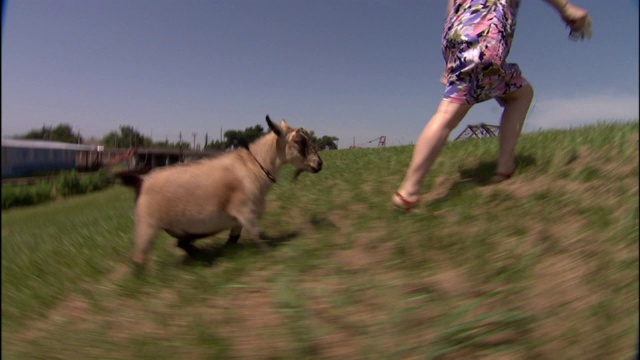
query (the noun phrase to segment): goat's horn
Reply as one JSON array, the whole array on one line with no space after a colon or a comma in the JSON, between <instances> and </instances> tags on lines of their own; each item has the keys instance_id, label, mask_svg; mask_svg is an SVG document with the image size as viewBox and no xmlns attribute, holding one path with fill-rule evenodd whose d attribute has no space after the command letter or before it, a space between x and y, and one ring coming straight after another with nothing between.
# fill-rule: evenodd
<instances>
[{"instance_id":1,"label":"goat's horn","mask_svg":"<svg viewBox=\"0 0 640 360\"><path fill-rule=\"evenodd\" d=\"M279 126L271 121L269 115L266 115L266 121L269 127L277 136L281 136L283 133L283 129Z\"/></svg>"}]
</instances>

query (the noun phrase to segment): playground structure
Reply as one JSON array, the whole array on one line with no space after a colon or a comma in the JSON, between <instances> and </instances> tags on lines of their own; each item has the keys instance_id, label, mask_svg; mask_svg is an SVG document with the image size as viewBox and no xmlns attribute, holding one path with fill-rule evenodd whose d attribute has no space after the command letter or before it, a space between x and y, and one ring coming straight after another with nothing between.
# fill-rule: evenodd
<instances>
[{"instance_id":1,"label":"playground structure","mask_svg":"<svg viewBox=\"0 0 640 360\"><path fill-rule=\"evenodd\" d=\"M476 125L469 125L461 131L461 133L453 141L475 138L486 138L499 136L500 132L500 126L481 123ZM354 149L366 147L368 145L377 142L377 147L382 148L386 147L386 136L384 135L356 145L354 136L353 141L353 145L349 145L349 149Z\"/></svg>"},{"instance_id":2,"label":"playground structure","mask_svg":"<svg viewBox=\"0 0 640 360\"><path fill-rule=\"evenodd\" d=\"M126 160L127 161L134 157L134 156L137 152L137 148L130 147L125 153L123 153L118 155L112 158L106 159L108 160L103 161L103 165L108 166L114 166Z\"/></svg>"},{"instance_id":3,"label":"playground structure","mask_svg":"<svg viewBox=\"0 0 640 360\"><path fill-rule=\"evenodd\" d=\"M480 138L493 137L498 136L500 131L500 127L495 125L490 125L483 123L477 125L468 125L453 141L468 139L473 138Z\"/></svg>"},{"instance_id":4,"label":"playground structure","mask_svg":"<svg viewBox=\"0 0 640 360\"><path fill-rule=\"evenodd\" d=\"M364 145L373 143L377 141L377 146L378 148L382 147L386 147L386 136L384 135L379 137L378 137L368 141L360 144L356 146L355 143L355 136L354 139L354 143L348 148L351 149L358 148L362 148L363 146Z\"/></svg>"}]
</instances>

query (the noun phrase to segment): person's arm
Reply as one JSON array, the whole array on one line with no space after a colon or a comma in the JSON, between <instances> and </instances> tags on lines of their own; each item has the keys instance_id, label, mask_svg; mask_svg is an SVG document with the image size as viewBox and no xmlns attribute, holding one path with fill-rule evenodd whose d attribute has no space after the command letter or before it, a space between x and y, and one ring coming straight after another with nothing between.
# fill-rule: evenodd
<instances>
[{"instance_id":1,"label":"person's arm","mask_svg":"<svg viewBox=\"0 0 640 360\"><path fill-rule=\"evenodd\" d=\"M543 0L555 8L558 12L562 13L563 9L567 7L569 5L569 1L567 0Z\"/></svg>"},{"instance_id":2,"label":"person's arm","mask_svg":"<svg viewBox=\"0 0 640 360\"><path fill-rule=\"evenodd\" d=\"M448 0L447 10L446 14L447 18L450 14L454 4L454 0Z\"/></svg>"}]
</instances>

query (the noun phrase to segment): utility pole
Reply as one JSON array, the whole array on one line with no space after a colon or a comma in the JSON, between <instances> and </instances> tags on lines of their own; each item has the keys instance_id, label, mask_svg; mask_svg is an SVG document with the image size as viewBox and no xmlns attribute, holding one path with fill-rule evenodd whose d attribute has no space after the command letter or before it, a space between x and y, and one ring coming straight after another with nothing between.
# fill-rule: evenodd
<instances>
[{"instance_id":1,"label":"utility pole","mask_svg":"<svg viewBox=\"0 0 640 360\"><path fill-rule=\"evenodd\" d=\"M181 163L185 162L184 161L182 146L182 133L180 130L179 137L179 162Z\"/></svg>"},{"instance_id":2,"label":"utility pole","mask_svg":"<svg viewBox=\"0 0 640 360\"><path fill-rule=\"evenodd\" d=\"M193 150L195 150L196 146L196 139L197 133L193 132L195 133L192 133L193 137Z\"/></svg>"}]
</instances>

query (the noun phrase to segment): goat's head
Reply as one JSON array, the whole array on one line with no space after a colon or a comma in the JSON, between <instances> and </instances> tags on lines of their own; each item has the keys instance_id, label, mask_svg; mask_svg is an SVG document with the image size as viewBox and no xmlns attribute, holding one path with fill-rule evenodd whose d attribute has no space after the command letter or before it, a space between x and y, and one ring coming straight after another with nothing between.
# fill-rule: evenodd
<instances>
[{"instance_id":1,"label":"goat's head","mask_svg":"<svg viewBox=\"0 0 640 360\"><path fill-rule=\"evenodd\" d=\"M272 122L267 114L266 121L269 127L278 137L278 146L283 157L284 162L295 166L297 170L295 176L296 178L300 173L305 171L315 173L321 171L323 162L319 155L315 144L312 138L313 132L310 132L303 128L298 128L290 127L283 118L279 126Z\"/></svg>"}]
</instances>

